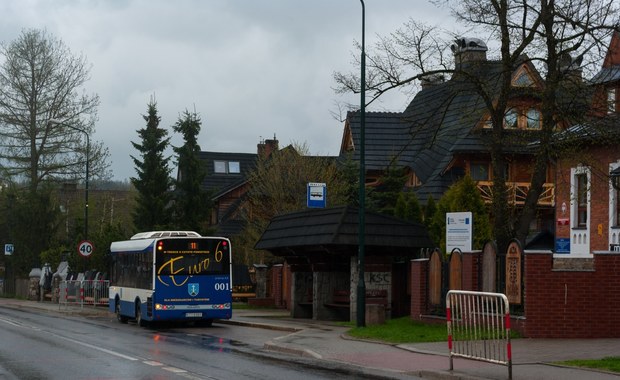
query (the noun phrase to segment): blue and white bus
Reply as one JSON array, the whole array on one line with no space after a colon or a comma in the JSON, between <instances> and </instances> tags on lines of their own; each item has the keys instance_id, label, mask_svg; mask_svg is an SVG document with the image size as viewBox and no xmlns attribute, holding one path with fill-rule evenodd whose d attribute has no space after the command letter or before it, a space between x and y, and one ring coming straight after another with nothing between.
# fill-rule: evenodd
<instances>
[{"instance_id":1,"label":"blue and white bus","mask_svg":"<svg viewBox=\"0 0 620 380\"><path fill-rule=\"evenodd\" d=\"M155 231L136 234L126 241L113 242L110 247L111 269L109 296L110 311L115 313L120 322L125 323L132 318L142 327L151 321L194 321L210 327L213 319L230 319L232 315L232 306L231 245L229 239L221 237L203 237L193 231Z\"/></svg>"}]
</instances>

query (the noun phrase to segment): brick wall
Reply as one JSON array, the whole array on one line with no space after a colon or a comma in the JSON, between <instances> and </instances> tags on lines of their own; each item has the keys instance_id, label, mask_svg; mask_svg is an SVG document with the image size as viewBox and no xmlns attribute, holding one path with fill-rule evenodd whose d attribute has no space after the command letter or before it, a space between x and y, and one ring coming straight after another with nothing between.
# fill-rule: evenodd
<instances>
[{"instance_id":1,"label":"brick wall","mask_svg":"<svg viewBox=\"0 0 620 380\"><path fill-rule=\"evenodd\" d=\"M556 169L556 215L558 219L567 219L571 217L570 208L571 201L570 194L571 168L577 167L581 162L587 158L587 164L591 169L591 180L590 187L591 197L589 221L590 235L590 251L609 250L608 230L609 220L609 181L607 176L610 162L615 162L618 158L617 147L604 146L592 149L581 155L576 155L559 160ZM571 234L571 225L556 225L556 238L569 238ZM562 212L562 204L566 205L566 210Z\"/></svg>"},{"instance_id":2,"label":"brick wall","mask_svg":"<svg viewBox=\"0 0 620 380\"><path fill-rule=\"evenodd\" d=\"M462 286L463 290L479 291L480 289L479 268L481 264L481 252L476 252L474 253L463 253L462 258Z\"/></svg>"},{"instance_id":3,"label":"brick wall","mask_svg":"<svg viewBox=\"0 0 620 380\"><path fill-rule=\"evenodd\" d=\"M620 323L620 254L594 254L594 270L553 270L553 255L545 253L525 253L525 336L532 338L595 338L620 337L620 331L617 327Z\"/></svg>"},{"instance_id":4,"label":"brick wall","mask_svg":"<svg viewBox=\"0 0 620 380\"><path fill-rule=\"evenodd\" d=\"M524 256L524 280L525 294L524 301L525 317L514 319L513 328L529 338L620 338L620 296L620 254L604 253L593 255L592 263L588 265L580 264L581 269L556 265L555 270L553 253L538 253L526 252ZM411 319L428 322L436 318L428 316L428 259L411 260ZM463 259L463 290L478 290L480 254L464 254Z\"/></svg>"},{"instance_id":5,"label":"brick wall","mask_svg":"<svg viewBox=\"0 0 620 380\"><path fill-rule=\"evenodd\" d=\"M274 300L275 307L282 308L285 306L283 295L282 279L283 275L283 265L274 265L271 269L271 284L272 288L271 291L271 295Z\"/></svg>"},{"instance_id":6,"label":"brick wall","mask_svg":"<svg viewBox=\"0 0 620 380\"><path fill-rule=\"evenodd\" d=\"M428 291L427 287L428 281L428 267L429 259L418 259L411 261L411 318L415 320L422 320L424 315L428 312Z\"/></svg>"}]
</instances>

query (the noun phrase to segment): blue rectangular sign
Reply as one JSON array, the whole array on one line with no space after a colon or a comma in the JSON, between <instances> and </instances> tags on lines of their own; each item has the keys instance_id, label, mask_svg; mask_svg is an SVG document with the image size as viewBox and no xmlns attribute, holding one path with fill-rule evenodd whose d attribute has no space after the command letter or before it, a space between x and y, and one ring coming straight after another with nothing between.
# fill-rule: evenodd
<instances>
[{"instance_id":1,"label":"blue rectangular sign","mask_svg":"<svg viewBox=\"0 0 620 380\"><path fill-rule=\"evenodd\" d=\"M569 254L570 252L570 238L557 238L555 244L555 253L564 254Z\"/></svg>"},{"instance_id":2,"label":"blue rectangular sign","mask_svg":"<svg viewBox=\"0 0 620 380\"><path fill-rule=\"evenodd\" d=\"M307 207L312 208L326 208L326 183L308 183L307 190Z\"/></svg>"}]
</instances>

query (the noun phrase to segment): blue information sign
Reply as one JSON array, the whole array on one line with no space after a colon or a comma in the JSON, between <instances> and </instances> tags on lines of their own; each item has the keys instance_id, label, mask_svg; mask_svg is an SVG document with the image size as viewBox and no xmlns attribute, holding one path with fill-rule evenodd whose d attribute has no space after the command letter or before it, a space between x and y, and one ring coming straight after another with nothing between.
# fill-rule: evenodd
<instances>
[{"instance_id":1,"label":"blue information sign","mask_svg":"<svg viewBox=\"0 0 620 380\"><path fill-rule=\"evenodd\" d=\"M570 239L568 238L556 238L555 247L555 253L564 254L569 254L570 252Z\"/></svg>"},{"instance_id":2,"label":"blue information sign","mask_svg":"<svg viewBox=\"0 0 620 380\"><path fill-rule=\"evenodd\" d=\"M312 208L326 208L326 183L308 183L307 190L307 207Z\"/></svg>"}]
</instances>

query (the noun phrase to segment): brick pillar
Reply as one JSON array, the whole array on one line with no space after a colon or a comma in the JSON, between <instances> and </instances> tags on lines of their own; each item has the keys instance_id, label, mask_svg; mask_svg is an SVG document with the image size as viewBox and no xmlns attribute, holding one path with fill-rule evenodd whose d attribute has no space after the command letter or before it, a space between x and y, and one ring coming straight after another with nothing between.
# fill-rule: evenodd
<instances>
[{"instance_id":1,"label":"brick pillar","mask_svg":"<svg viewBox=\"0 0 620 380\"><path fill-rule=\"evenodd\" d=\"M411 318L414 320L422 320L422 315L426 313L428 309L428 291L427 287L428 281L428 265L429 259L417 259L411 261Z\"/></svg>"},{"instance_id":2,"label":"brick pillar","mask_svg":"<svg viewBox=\"0 0 620 380\"><path fill-rule=\"evenodd\" d=\"M283 266L280 264L272 266L272 295L274 299L274 303L276 308L282 308L284 304L283 300L282 277Z\"/></svg>"},{"instance_id":3,"label":"brick pillar","mask_svg":"<svg viewBox=\"0 0 620 380\"><path fill-rule=\"evenodd\" d=\"M262 299L267 297L267 266L262 264L254 264L256 280L256 298Z\"/></svg>"},{"instance_id":4,"label":"brick pillar","mask_svg":"<svg viewBox=\"0 0 620 380\"><path fill-rule=\"evenodd\" d=\"M472 253L463 253L462 258L462 290L475 291L480 291L479 270L479 266L481 262L481 252L474 252Z\"/></svg>"}]
</instances>

